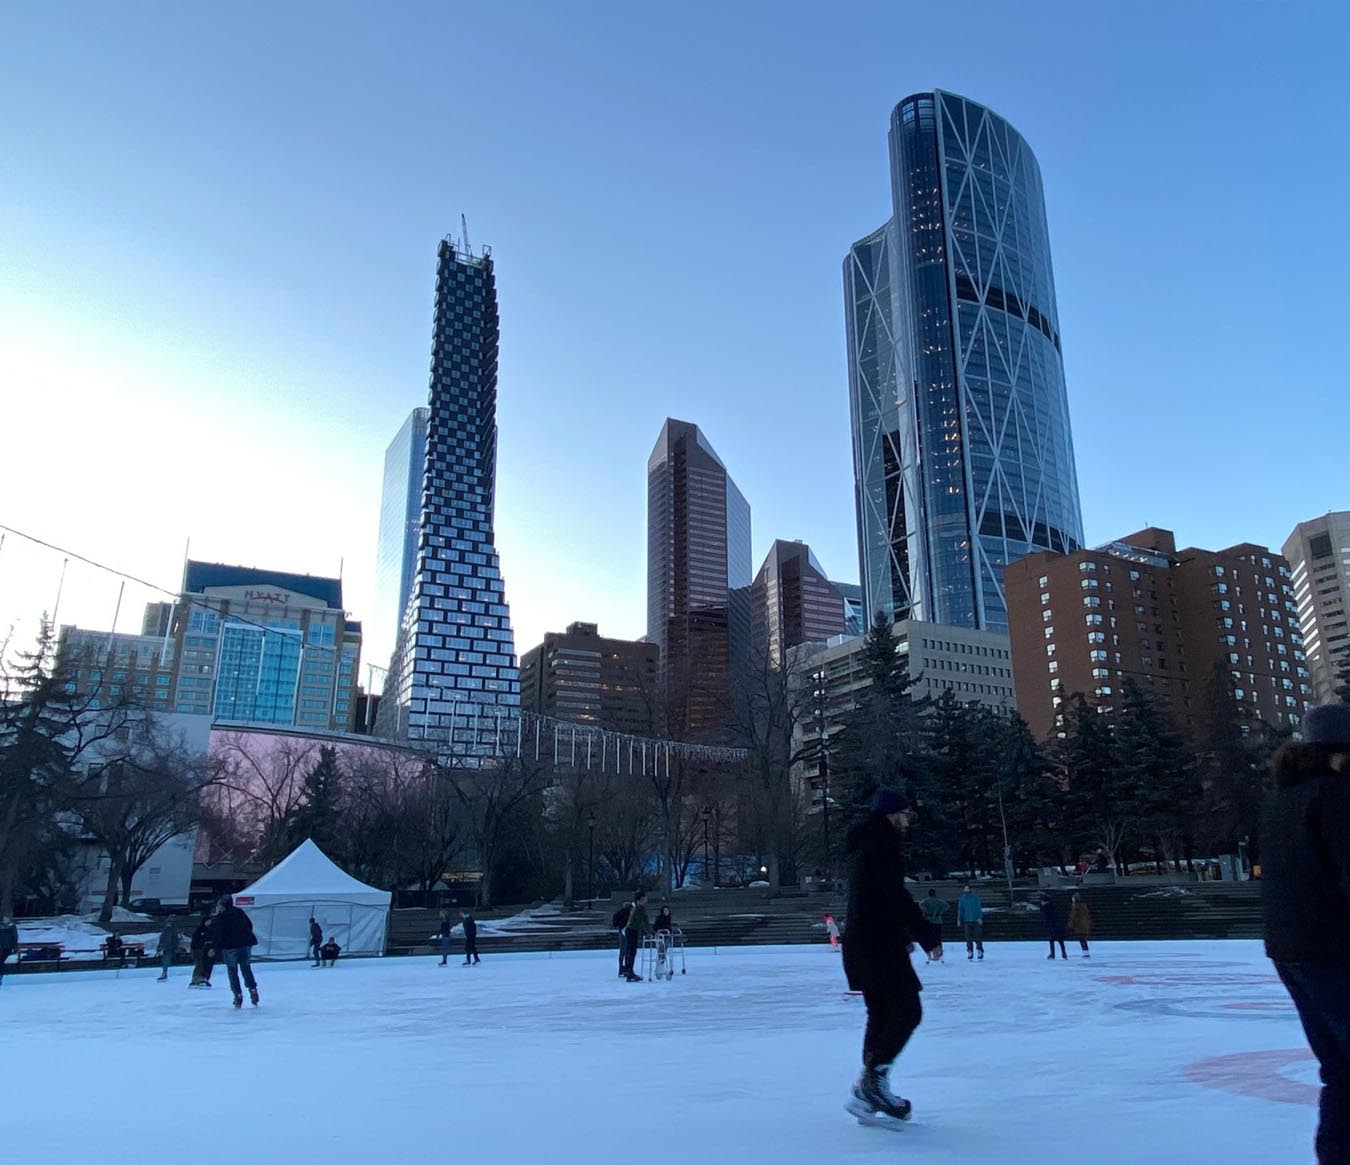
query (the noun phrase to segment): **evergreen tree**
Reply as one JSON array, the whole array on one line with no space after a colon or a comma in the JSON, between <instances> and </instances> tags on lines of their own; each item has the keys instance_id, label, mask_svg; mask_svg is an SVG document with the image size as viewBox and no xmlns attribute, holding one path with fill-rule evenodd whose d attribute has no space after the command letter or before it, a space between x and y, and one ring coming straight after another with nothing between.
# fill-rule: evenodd
<instances>
[{"instance_id":1,"label":"evergreen tree","mask_svg":"<svg viewBox=\"0 0 1350 1165\"><path fill-rule=\"evenodd\" d=\"M859 663L869 683L843 718L843 727L831 741L832 790L841 803L845 825L866 814L872 795L881 784L901 787L916 801L926 800L930 787L922 718L931 701L912 695L913 682L905 659L898 655L889 618L880 612L866 635Z\"/></svg>"},{"instance_id":2,"label":"evergreen tree","mask_svg":"<svg viewBox=\"0 0 1350 1165\"><path fill-rule=\"evenodd\" d=\"M994 714L976 703L961 703L949 688L931 705L924 722L927 753L926 784L922 830L914 838L915 859L922 854L935 873L944 874L957 866L964 870L1002 868L1001 858L995 867L991 854L1001 851L1001 846L991 847L991 829L996 827L997 740Z\"/></svg>"},{"instance_id":3,"label":"evergreen tree","mask_svg":"<svg viewBox=\"0 0 1350 1165\"><path fill-rule=\"evenodd\" d=\"M335 853L335 844L341 835L342 795L342 778L335 746L320 746L318 759L304 775L299 806L290 823L290 843L292 847L309 838L331 855Z\"/></svg>"},{"instance_id":4,"label":"evergreen tree","mask_svg":"<svg viewBox=\"0 0 1350 1165\"><path fill-rule=\"evenodd\" d=\"M77 694L75 671L79 661L58 657L50 624L44 618L34 650L18 653L12 666L0 655L0 914L12 914L16 889L30 868L42 866L45 850L65 844L64 830L59 820L65 781L91 750L117 735L125 724L125 710L120 701L107 702L102 683L93 684L91 694Z\"/></svg>"},{"instance_id":5,"label":"evergreen tree","mask_svg":"<svg viewBox=\"0 0 1350 1165\"><path fill-rule=\"evenodd\" d=\"M1109 723L1081 693L1076 693L1067 704L1065 736L1054 743L1052 753L1065 786L1061 824L1058 834L1061 845L1061 861L1074 858L1086 849L1101 846L1114 863L1118 858L1124 841L1137 822L1137 808L1134 797L1118 782L1115 752Z\"/></svg>"},{"instance_id":6,"label":"evergreen tree","mask_svg":"<svg viewBox=\"0 0 1350 1165\"><path fill-rule=\"evenodd\" d=\"M1333 693L1337 701L1344 704L1350 704L1350 652L1346 652L1343 657L1335 673L1335 685L1333 689Z\"/></svg>"},{"instance_id":7,"label":"evergreen tree","mask_svg":"<svg viewBox=\"0 0 1350 1165\"><path fill-rule=\"evenodd\" d=\"M1189 848L1190 833L1201 792L1195 759L1183 735L1173 727L1166 708L1131 679L1123 682L1120 705L1114 724L1114 747L1117 782L1123 797L1133 802L1134 841L1151 843L1158 861L1176 857Z\"/></svg>"},{"instance_id":8,"label":"evergreen tree","mask_svg":"<svg viewBox=\"0 0 1350 1165\"><path fill-rule=\"evenodd\" d=\"M1199 775L1203 789L1197 827L1198 840L1211 854L1237 852L1237 842L1256 833L1264 799L1271 756L1287 734L1277 731L1256 717L1244 702L1236 699L1236 689L1226 663L1217 661L1207 684L1199 721Z\"/></svg>"},{"instance_id":9,"label":"evergreen tree","mask_svg":"<svg viewBox=\"0 0 1350 1165\"><path fill-rule=\"evenodd\" d=\"M1036 741L1026 721L1015 712L1008 717L994 715L992 722L996 730L994 753L996 778L994 791L1002 826L1006 828L1011 863L1022 868L1042 864L1045 857L1058 858L1059 852L1056 836L1063 792L1054 775L1055 768Z\"/></svg>"}]
</instances>

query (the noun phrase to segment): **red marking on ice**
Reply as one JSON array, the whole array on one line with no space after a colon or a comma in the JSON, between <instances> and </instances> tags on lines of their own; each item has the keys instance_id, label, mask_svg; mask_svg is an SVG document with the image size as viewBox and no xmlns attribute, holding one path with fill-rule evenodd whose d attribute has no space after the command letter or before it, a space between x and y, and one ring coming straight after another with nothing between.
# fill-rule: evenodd
<instances>
[{"instance_id":1,"label":"red marking on ice","mask_svg":"<svg viewBox=\"0 0 1350 1165\"><path fill-rule=\"evenodd\" d=\"M1312 1052L1301 1049L1241 1053L1221 1056L1195 1062L1185 1067L1182 1074L1188 1081L1218 1090L1284 1103L1316 1105L1320 1090L1315 1086L1283 1076L1280 1072L1291 1065L1303 1063L1313 1059Z\"/></svg>"},{"instance_id":2,"label":"red marking on ice","mask_svg":"<svg viewBox=\"0 0 1350 1165\"><path fill-rule=\"evenodd\" d=\"M1266 1011L1289 1010L1291 1006L1277 1002L1265 1001L1261 1002L1255 1001L1247 1002L1234 1002L1223 1004L1225 1008L1235 1010Z\"/></svg>"},{"instance_id":3,"label":"red marking on ice","mask_svg":"<svg viewBox=\"0 0 1350 1165\"><path fill-rule=\"evenodd\" d=\"M1099 975L1095 977L1098 982L1120 985L1162 987L1182 987L1211 986L1215 980L1213 976L1159 973L1136 975ZM1238 984L1249 985L1272 983L1279 983L1276 977L1260 975L1231 975L1221 977L1218 981L1230 986Z\"/></svg>"}]
</instances>

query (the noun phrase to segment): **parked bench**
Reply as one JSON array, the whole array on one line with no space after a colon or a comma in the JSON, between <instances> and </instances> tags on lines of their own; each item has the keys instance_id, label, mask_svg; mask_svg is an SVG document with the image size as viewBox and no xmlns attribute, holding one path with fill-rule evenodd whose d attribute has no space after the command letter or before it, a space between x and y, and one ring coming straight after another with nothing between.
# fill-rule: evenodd
<instances>
[{"instance_id":1,"label":"parked bench","mask_svg":"<svg viewBox=\"0 0 1350 1165\"><path fill-rule=\"evenodd\" d=\"M36 963L49 962L59 964L64 954L63 944L51 942L20 942L17 946L18 962L23 963Z\"/></svg>"},{"instance_id":2,"label":"parked bench","mask_svg":"<svg viewBox=\"0 0 1350 1165\"><path fill-rule=\"evenodd\" d=\"M127 960L131 959L134 965L137 960L145 957L145 944L138 942L123 942L119 954L110 955L106 940L98 946L105 962L118 959L119 965L125 965Z\"/></svg>"}]
</instances>

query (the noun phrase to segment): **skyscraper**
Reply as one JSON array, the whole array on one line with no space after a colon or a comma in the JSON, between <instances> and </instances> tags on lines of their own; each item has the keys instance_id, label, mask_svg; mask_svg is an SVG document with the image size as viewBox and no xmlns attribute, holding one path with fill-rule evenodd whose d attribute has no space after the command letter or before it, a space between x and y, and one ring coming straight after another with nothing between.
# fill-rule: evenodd
<instances>
[{"instance_id":1,"label":"skyscraper","mask_svg":"<svg viewBox=\"0 0 1350 1165\"><path fill-rule=\"evenodd\" d=\"M705 436L695 424L667 419L648 462L648 640L660 648L660 680L666 703L668 727L674 737L696 741L720 740L726 735L732 667L748 652L751 520L749 506Z\"/></svg>"},{"instance_id":2,"label":"skyscraper","mask_svg":"<svg viewBox=\"0 0 1350 1165\"><path fill-rule=\"evenodd\" d=\"M1023 138L1001 117L965 98L938 91L910 96L894 107L890 131L892 218L852 247L843 266L861 575L866 619L879 612L951 626L1005 631L1008 625L1001 569L1036 549L1067 553L1082 545L1082 528L1041 179L1036 159Z\"/></svg>"},{"instance_id":3,"label":"skyscraper","mask_svg":"<svg viewBox=\"0 0 1350 1165\"><path fill-rule=\"evenodd\" d=\"M426 468L427 429L430 416L428 407L414 409L388 447L385 457L377 552L375 605L372 618L366 621L371 633L366 638L367 662L387 669L410 592L416 567L421 517L423 476Z\"/></svg>"},{"instance_id":4,"label":"skyscraper","mask_svg":"<svg viewBox=\"0 0 1350 1165\"><path fill-rule=\"evenodd\" d=\"M764 658L772 668L785 664L788 649L809 642L823 643L846 632L846 600L838 587L827 578L808 545L797 541L775 540L751 587L751 625L755 667Z\"/></svg>"},{"instance_id":5,"label":"skyscraper","mask_svg":"<svg viewBox=\"0 0 1350 1165\"><path fill-rule=\"evenodd\" d=\"M1339 674L1350 662L1350 616L1346 613L1350 598L1350 511L1338 511L1297 524L1281 549L1291 568L1293 592L1304 642L1314 703L1324 703L1336 700Z\"/></svg>"},{"instance_id":6,"label":"skyscraper","mask_svg":"<svg viewBox=\"0 0 1350 1165\"><path fill-rule=\"evenodd\" d=\"M476 255L466 244L448 238L439 243L429 408L415 561L378 722L379 734L451 741L470 747L478 739L478 719L519 705L519 678L494 533L498 317L493 262L487 249Z\"/></svg>"}]
</instances>

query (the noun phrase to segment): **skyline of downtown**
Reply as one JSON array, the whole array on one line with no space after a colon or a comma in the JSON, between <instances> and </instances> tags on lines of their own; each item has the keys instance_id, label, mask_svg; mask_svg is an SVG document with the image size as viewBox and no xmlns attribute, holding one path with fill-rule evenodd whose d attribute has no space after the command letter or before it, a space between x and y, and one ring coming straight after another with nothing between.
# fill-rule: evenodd
<instances>
[{"instance_id":1,"label":"skyline of downtown","mask_svg":"<svg viewBox=\"0 0 1350 1165\"><path fill-rule=\"evenodd\" d=\"M9 451L14 479L28 481L55 462L63 469L51 492L12 493L0 521L173 589L188 536L194 558L329 575L344 558L349 611L369 617L382 451L412 408L425 403L434 246L466 213L474 240L494 246L503 327L497 528L517 653L576 620L598 621L606 634L636 637L643 629L645 457L666 415L700 424L752 504L755 568L775 537L808 541L832 577L856 581L857 559L839 264L849 245L877 225L885 203L885 119L896 100L929 84L962 92L996 110L1026 135L1042 161L1064 336L1068 389L1088 544L1100 543L1151 523L1176 529L1180 545L1261 541L1275 549L1294 523L1346 505L1329 458L1300 457L1294 481L1280 481L1279 458L1249 456L1267 441L1260 397L1235 395L1230 413L1176 395L1177 381L1129 395L1103 393L1091 372L1119 362L1125 332L1141 361L1162 336L1113 326L1099 296L1084 295L1085 256L1073 247L1092 211L1063 200L1085 178L1055 134L1045 103L1001 97L1007 78L958 85L930 66L899 82L868 80L874 95L835 128L853 145L848 166L829 175L871 209L835 208L829 236L784 239L807 253L809 276L769 282L766 318L749 320L736 357L716 371L726 340L725 312L692 269L669 276L669 254L632 247L618 266L668 325L666 344L623 337L622 288L579 306L556 297L560 263L583 264L608 248L603 230L561 248L523 237L523 222L480 193L396 231L366 225L357 251L397 242L378 287L397 285L397 356L392 338L362 350L354 317L377 308L376 286L344 288L341 305L352 315L320 321L294 298L332 283L334 256L301 242L290 257L316 266L305 281L276 285L277 264L241 262L227 271L249 295L218 299L234 312L203 328L201 291L223 293L208 275L175 313L146 291L162 275L166 300L185 273L144 235L136 246L78 215L69 222L131 262L124 301L89 271L72 280L68 253L38 247L63 206L38 207L33 184L6 185L12 261L1 273L0 374L31 389L6 407L18 431L52 432L53 440ZM0 553L1 620L52 607L60 557L28 554L9 538ZM90 588L72 563L59 619L107 628L118 585L101 579ZM705 195L721 193L729 214L700 220L713 233L747 228L737 184L700 175ZM1333 385L1308 376L1283 393L1292 419L1333 399ZM1300 432L1301 448L1334 450L1340 429L1334 422ZM129 498L122 524L88 502L110 487ZM264 302L295 346L279 347L256 326ZM139 623L140 597L123 595L119 630ZM344 360L375 376L338 376L336 393L323 377ZM788 388L776 394L751 373L756 358ZM1318 364L1318 347L1280 352L1280 362ZM1209 322L1220 337L1240 330L1236 314ZM1197 340L1205 359L1231 364L1240 351L1219 352ZM615 278L614 263L603 263L583 292ZM727 283L728 267L707 250L708 271ZM1323 239L1330 253L1345 242L1339 223ZM1171 365L1193 366L1195 350L1176 350ZM1142 419L1118 413L1124 399L1137 400ZM1073 124L1083 115L1059 105L1052 113ZM581 348L556 343L570 324ZM52 400L68 402L53 433ZM1125 171L1140 160L1126 152L1117 161ZM590 381L591 392L552 391ZM186 382L197 395L165 391ZM1122 207L1098 205L1099 219Z\"/></svg>"}]
</instances>

